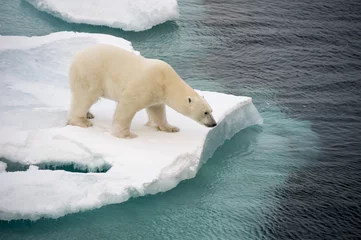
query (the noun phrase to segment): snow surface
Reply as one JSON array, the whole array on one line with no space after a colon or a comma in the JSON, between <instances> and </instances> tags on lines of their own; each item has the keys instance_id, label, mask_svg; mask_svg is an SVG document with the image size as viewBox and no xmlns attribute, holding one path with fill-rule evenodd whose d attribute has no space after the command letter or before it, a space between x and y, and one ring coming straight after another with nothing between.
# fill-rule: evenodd
<instances>
[{"instance_id":1,"label":"snow surface","mask_svg":"<svg viewBox=\"0 0 361 240\"><path fill-rule=\"evenodd\" d=\"M212 129L205 127L167 108L169 122L181 128L180 133L165 133L144 125L147 120L145 111L140 111L134 119L131 130L139 136L135 139L129 140L115 138L110 133L112 116L116 103L103 99L93 106L91 112L95 115L94 126L86 129L65 125L69 101L67 70L72 56L76 51L96 42L114 44L133 52L130 42L107 35L66 32L60 32L40 37L0 36L0 136L0 157L20 164L31 165L27 171L8 172L0 171L0 220L27 219L36 220L42 217L57 218L67 214L100 207L107 204L123 202L133 197L164 192L176 186L180 181L194 177L202 164L213 154L216 148L239 131L251 125L262 123L262 119L249 97L242 97L212 92L200 92L212 106L218 126ZM37 167L42 165L65 166L70 164L78 169L90 171L89 173L73 172L61 170L42 170ZM100 174L95 171L108 169Z\"/></svg>"},{"instance_id":2,"label":"snow surface","mask_svg":"<svg viewBox=\"0 0 361 240\"><path fill-rule=\"evenodd\" d=\"M156 25L163 23L167 21L177 19L179 15L177 0L60 0L26 0L36 8L53 15L61 19L71 23L82 23L94 25L103 25L115 28L120 28L127 31L141 31L149 29Z\"/></svg>"}]
</instances>

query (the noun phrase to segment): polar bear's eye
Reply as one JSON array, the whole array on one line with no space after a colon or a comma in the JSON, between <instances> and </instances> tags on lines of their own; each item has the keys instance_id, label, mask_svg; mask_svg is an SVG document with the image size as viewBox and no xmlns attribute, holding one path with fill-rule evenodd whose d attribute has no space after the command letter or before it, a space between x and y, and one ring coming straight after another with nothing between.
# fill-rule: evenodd
<instances>
[{"instance_id":1,"label":"polar bear's eye","mask_svg":"<svg viewBox=\"0 0 361 240\"><path fill-rule=\"evenodd\" d=\"M203 113L206 115L209 113L207 112Z\"/></svg>"}]
</instances>

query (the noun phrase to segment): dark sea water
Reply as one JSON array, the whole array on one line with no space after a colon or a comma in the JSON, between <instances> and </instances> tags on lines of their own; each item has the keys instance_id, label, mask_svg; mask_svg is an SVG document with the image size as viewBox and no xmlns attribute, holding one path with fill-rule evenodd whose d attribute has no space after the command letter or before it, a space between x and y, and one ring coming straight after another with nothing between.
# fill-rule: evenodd
<instances>
[{"instance_id":1,"label":"dark sea water","mask_svg":"<svg viewBox=\"0 0 361 240\"><path fill-rule=\"evenodd\" d=\"M347 239L361 239L361 233L361 4L360 0L283 1L279 0L243 1L189 0L179 1L180 15L179 21L166 23L144 32L126 32L110 28L66 23L34 8L23 0L0 0L0 35L42 35L57 31L77 31L107 33L127 39L145 56L167 60L185 80L195 88L250 96L264 119L264 124L241 131L219 148L201 169L195 178L182 182L175 188L165 193L132 199L124 203L106 206L99 209L68 215L57 220L43 219L35 222L25 221L0 222L0 239Z\"/></svg>"}]
</instances>

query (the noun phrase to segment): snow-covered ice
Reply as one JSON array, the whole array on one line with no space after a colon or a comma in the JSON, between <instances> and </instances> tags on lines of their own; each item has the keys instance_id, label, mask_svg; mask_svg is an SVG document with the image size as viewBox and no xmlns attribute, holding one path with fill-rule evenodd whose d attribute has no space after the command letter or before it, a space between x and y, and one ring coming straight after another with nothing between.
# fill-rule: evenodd
<instances>
[{"instance_id":1,"label":"snow-covered ice","mask_svg":"<svg viewBox=\"0 0 361 240\"><path fill-rule=\"evenodd\" d=\"M179 15L177 0L60 0L26 0L36 8L53 15L65 21L72 23L82 23L94 25L103 25L115 28L120 28L124 30L137 31L141 31L149 29L154 26L168 21L177 19Z\"/></svg>"},{"instance_id":2,"label":"snow-covered ice","mask_svg":"<svg viewBox=\"0 0 361 240\"><path fill-rule=\"evenodd\" d=\"M132 131L138 135L137 139L128 140L115 138L110 133L111 123L115 102L103 99L90 109L95 116L94 127L85 129L72 126L65 126L67 112L69 104L69 96L67 72L71 57L76 51L97 42L113 44L134 52L130 42L107 35L66 32L60 32L40 37L0 36L0 158L30 166L29 170L13 172L9 169L5 170L5 164L0 161L0 220L25 219L35 220L44 217L57 218L66 214L100 207L107 204L123 202L132 197L166 191L176 186L180 181L194 177L200 167L226 139L230 138L237 132L251 125L260 124L262 120L250 97L242 97L213 92L201 92L213 108L215 118L219 124L216 128L210 129L200 125L168 108L168 118L171 123L181 128L180 133L165 133L143 125L147 120L145 111L138 112L132 124ZM50 164L54 166L62 166L72 164L77 168L90 171L89 173L72 172L61 170L42 170L37 167L43 164ZM103 169L110 170L100 173L94 171Z\"/></svg>"}]
</instances>

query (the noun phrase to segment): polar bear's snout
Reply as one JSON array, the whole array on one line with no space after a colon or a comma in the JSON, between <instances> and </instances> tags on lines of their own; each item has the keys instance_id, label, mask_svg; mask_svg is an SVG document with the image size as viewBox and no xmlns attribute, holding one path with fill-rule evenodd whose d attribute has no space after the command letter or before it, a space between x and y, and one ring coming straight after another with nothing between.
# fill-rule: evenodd
<instances>
[{"instance_id":1,"label":"polar bear's snout","mask_svg":"<svg viewBox=\"0 0 361 240\"><path fill-rule=\"evenodd\" d=\"M217 126L217 124L214 118L211 114L208 114L207 118L208 118L206 123L204 124L206 127L210 127L211 128Z\"/></svg>"},{"instance_id":2,"label":"polar bear's snout","mask_svg":"<svg viewBox=\"0 0 361 240\"><path fill-rule=\"evenodd\" d=\"M203 124L207 127L213 127L217 126L217 124L216 120L214 120L213 116L210 115L211 120L206 124Z\"/></svg>"}]
</instances>

